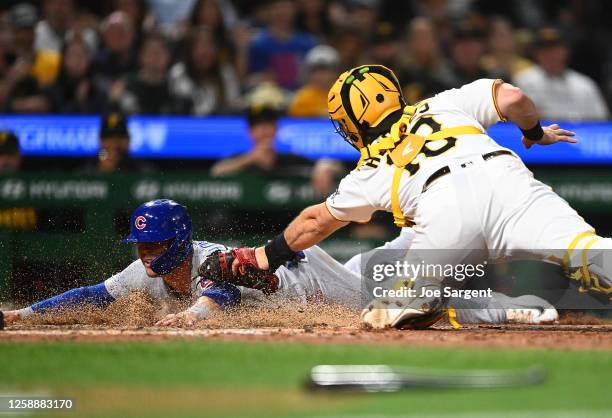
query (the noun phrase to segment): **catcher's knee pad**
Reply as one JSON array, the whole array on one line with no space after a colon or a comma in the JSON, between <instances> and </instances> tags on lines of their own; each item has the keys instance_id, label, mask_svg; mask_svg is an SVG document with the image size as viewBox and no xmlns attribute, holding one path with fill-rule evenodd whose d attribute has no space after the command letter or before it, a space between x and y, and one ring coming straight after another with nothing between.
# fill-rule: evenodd
<instances>
[{"instance_id":1,"label":"catcher's knee pad","mask_svg":"<svg viewBox=\"0 0 612 418\"><path fill-rule=\"evenodd\" d=\"M582 292L591 292L607 296L608 298L612 298L612 239L599 237L593 233L585 233L577 236L567 250L563 262L563 266L566 273L569 278L579 282L579 290Z\"/></svg>"}]
</instances>

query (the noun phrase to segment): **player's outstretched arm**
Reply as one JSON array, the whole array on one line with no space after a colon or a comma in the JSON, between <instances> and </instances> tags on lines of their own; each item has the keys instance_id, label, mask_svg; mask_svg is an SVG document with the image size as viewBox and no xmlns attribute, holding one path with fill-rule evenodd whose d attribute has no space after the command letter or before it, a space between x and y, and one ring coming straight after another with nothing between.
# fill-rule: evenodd
<instances>
[{"instance_id":1,"label":"player's outstretched arm","mask_svg":"<svg viewBox=\"0 0 612 418\"><path fill-rule=\"evenodd\" d=\"M350 222L337 220L328 210L324 202L307 208L298 215L283 232L272 239L264 246L256 248L243 247L232 250L233 260L231 266L233 275L245 276L251 280L260 281L261 277L254 278L251 270L266 271L273 271L286 262L295 259L297 252L315 245L340 228L348 224ZM279 280L272 274L268 279ZM272 285L276 291L277 282Z\"/></svg>"},{"instance_id":2,"label":"player's outstretched arm","mask_svg":"<svg viewBox=\"0 0 612 418\"><path fill-rule=\"evenodd\" d=\"M304 210L291 222L282 235L275 238L267 245L263 247L256 248L255 255L259 268L266 270L271 268L274 269L283 263L290 260L295 256L295 252L309 248L317 244L342 227L350 222L341 221L333 217L323 203L308 207ZM285 257L283 252L292 252L291 257L288 253ZM278 247L284 247L288 247L279 251ZM284 239L285 243L279 242Z\"/></svg>"},{"instance_id":3,"label":"player's outstretched arm","mask_svg":"<svg viewBox=\"0 0 612 418\"><path fill-rule=\"evenodd\" d=\"M39 314L86 305L100 307L105 307L115 300L110 294L102 282L96 285L76 288L37 303L28 307L18 310L4 312L5 323L9 324L34 314Z\"/></svg>"},{"instance_id":4,"label":"player's outstretched arm","mask_svg":"<svg viewBox=\"0 0 612 418\"><path fill-rule=\"evenodd\" d=\"M575 133L561 128L556 123L546 127L540 125L539 114L533 101L519 88L507 83L502 83L496 90L496 101L498 105L500 113L520 128L523 134L522 141L523 145L528 149L535 144L544 145L548 145L560 142L576 143Z\"/></svg>"}]
</instances>

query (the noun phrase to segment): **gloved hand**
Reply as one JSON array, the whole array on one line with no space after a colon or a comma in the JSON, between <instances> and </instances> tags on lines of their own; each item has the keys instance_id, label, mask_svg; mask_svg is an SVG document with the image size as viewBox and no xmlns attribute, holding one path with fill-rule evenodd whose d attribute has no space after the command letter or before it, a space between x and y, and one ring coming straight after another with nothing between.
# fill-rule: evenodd
<instances>
[{"instance_id":1,"label":"gloved hand","mask_svg":"<svg viewBox=\"0 0 612 418\"><path fill-rule=\"evenodd\" d=\"M268 294L274 293L278 290L279 280L277 276L268 271L259 269L254 254L254 249L245 247L224 251L217 251L208 256L200 266L198 270L199 275L213 281L220 282L227 282L239 286L256 289ZM231 271L234 260L238 261L236 272Z\"/></svg>"}]
</instances>

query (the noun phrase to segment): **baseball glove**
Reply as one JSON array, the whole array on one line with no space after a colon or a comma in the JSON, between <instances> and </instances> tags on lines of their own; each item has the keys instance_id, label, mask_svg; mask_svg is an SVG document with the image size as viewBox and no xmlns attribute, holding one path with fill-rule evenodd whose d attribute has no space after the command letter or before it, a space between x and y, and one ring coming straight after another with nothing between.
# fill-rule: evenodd
<instances>
[{"instance_id":1,"label":"baseball glove","mask_svg":"<svg viewBox=\"0 0 612 418\"><path fill-rule=\"evenodd\" d=\"M198 270L199 275L210 280L218 282L225 282L244 287L260 290L267 295L278 291L279 278L271 272L259 269L254 254L254 249L244 247L235 249L215 252L209 255L200 266ZM238 262L237 274L232 271L232 265L236 259Z\"/></svg>"}]
</instances>

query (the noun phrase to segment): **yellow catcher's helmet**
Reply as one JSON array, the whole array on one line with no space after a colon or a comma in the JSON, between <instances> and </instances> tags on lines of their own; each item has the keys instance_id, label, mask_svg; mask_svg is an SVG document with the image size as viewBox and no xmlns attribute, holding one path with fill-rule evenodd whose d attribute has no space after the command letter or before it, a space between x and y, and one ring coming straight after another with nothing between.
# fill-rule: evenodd
<instances>
[{"instance_id":1,"label":"yellow catcher's helmet","mask_svg":"<svg viewBox=\"0 0 612 418\"><path fill-rule=\"evenodd\" d=\"M328 110L333 124L339 134L353 146L358 149L365 147L380 135L388 131L393 123L401 117L403 108L406 104L402 95L400 84L394 73L389 69L381 65L363 65L355 68L341 74L330 90L328 96Z\"/></svg>"}]
</instances>

